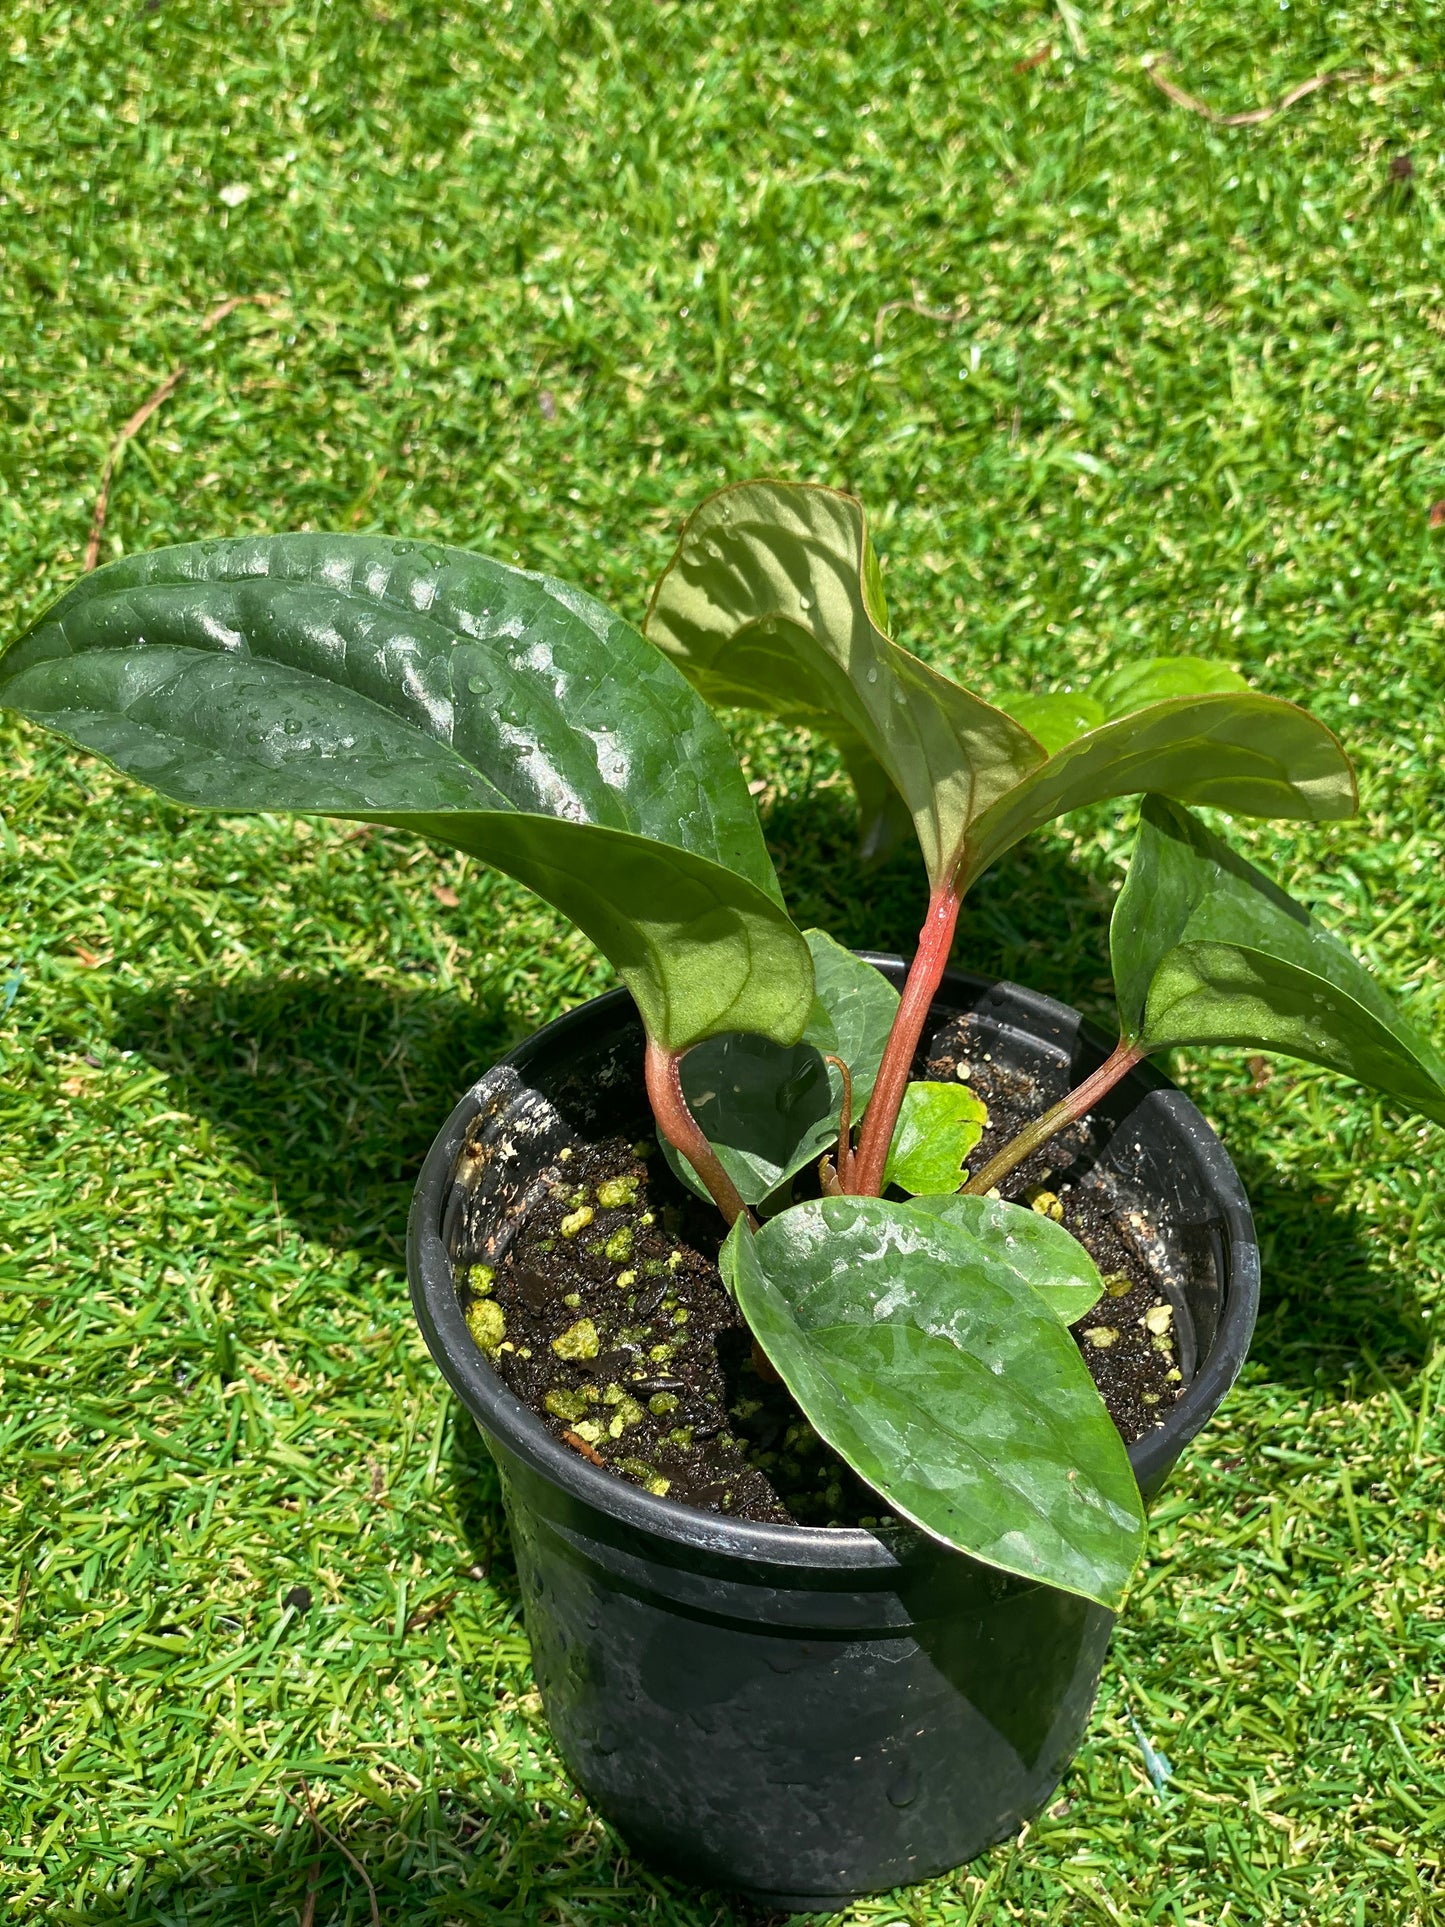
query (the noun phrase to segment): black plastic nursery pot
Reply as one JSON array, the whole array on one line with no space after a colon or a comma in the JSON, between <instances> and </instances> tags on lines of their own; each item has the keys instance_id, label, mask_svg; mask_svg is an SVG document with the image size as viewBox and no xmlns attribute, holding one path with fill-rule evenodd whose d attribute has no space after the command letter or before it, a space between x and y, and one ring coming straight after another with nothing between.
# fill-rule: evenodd
<instances>
[{"instance_id":1,"label":"black plastic nursery pot","mask_svg":"<svg viewBox=\"0 0 1445 1927\"><path fill-rule=\"evenodd\" d=\"M457 1264L499 1260L564 1143L648 1129L640 1030L630 998L620 990L597 999L537 1032L468 1091L430 1148L415 1194L409 1232L410 1287L419 1324L441 1372L477 1422L499 1467L538 1683L559 1753L587 1797L635 1849L681 1877L791 1910L820 1910L952 1869L1012 1832L1050 1797L1085 1732L1114 1615L1073 1595L997 1572L906 1527L866 1530L753 1524L655 1496L572 1452L500 1381L469 1334L455 1283ZM1260 1262L1247 1197L1220 1142L1194 1105L1156 1069L1141 1065L1095 1113L1088 1169L1160 1239L1186 1387L1162 1424L1129 1449L1142 1490L1150 1496L1217 1408L1243 1363L1257 1311ZM1059 1091L1080 1081L1110 1048L1069 1007L1019 987L949 971L933 1007L930 1030L965 1011L996 1062L1035 1073ZM901 959L868 957L900 986Z\"/></svg>"}]
</instances>

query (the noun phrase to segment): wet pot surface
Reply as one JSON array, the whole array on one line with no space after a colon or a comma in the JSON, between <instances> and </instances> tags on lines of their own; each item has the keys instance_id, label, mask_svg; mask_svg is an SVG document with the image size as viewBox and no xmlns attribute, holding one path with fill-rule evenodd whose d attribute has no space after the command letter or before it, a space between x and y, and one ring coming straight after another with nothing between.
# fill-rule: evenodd
<instances>
[{"instance_id":1,"label":"wet pot surface","mask_svg":"<svg viewBox=\"0 0 1445 1927\"><path fill-rule=\"evenodd\" d=\"M998 1573L911 1530L824 1530L748 1523L656 1498L573 1454L492 1373L467 1331L453 1278L456 1258L501 1258L538 1182L566 1143L637 1128L642 1039L629 998L619 991L539 1031L468 1093L433 1144L416 1191L410 1234L411 1293L435 1361L478 1422L500 1467L539 1686L560 1753L589 1798L635 1848L687 1879L796 1909L821 1908L948 1870L1015 1830L1053 1791L1088 1719L1112 1623L1108 1611L1071 1595ZM1195 1107L1159 1074L1141 1067L1100 1108L1086 1160L1126 1203L1138 1203L1165 1236L1190 1384L1164 1424L1129 1449L1142 1489L1154 1492L1187 1442L1209 1418L1242 1364L1258 1300L1258 1255L1246 1199L1223 1149ZM931 1028L967 1011L996 1060L1056 1082L1077 1083L1108 1051L1068 1008L1029 991L949 972L934 1007ZM898 983L903 965L873 958Z\"/></svg>"}]
</instances>

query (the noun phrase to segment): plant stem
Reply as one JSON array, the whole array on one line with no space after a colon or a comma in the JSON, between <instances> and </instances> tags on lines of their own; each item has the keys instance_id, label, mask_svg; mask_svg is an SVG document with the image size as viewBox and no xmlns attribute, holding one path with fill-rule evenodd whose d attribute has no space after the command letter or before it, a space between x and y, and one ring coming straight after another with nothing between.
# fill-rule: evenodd
<instances>
[{"instance_id":1,"label":"plant stem","mask_svg":"<svg viewBox=\"0 0 1445 1927\"><path fill-rule=\"evenodd\" d=\"M681 1052L669 1052L649 1037L645 1055L645 1084L654 1115L665 1138L691 1165L712 1196L729 1227L741 1216L747 1216L750 1226L753 1221L742 1198L689 1109L680 1083Z\"/></svg>"},{"instance_id":2,"label":"plant stem","mask_svg":"<svg viewBox=\"0 0 1445 1927\"><path fill-rule=\"evenodd\" d=\"M1122 1038L1109 1058L1067 1096L1027 1126L962 1187L964 1195L984 1195L1063 1128L1085 1116L1145 1055L1143 1048Z\"/></svg>"},{"instance_id":3,"label":"plant stem","mask_svg":"<svg viewBox=\"0 0 1445 1927\"><path fill-rule=\"evenodd\" d=\"M877 1196L881 1192L883 1173L922 1029L948 961L961 900L953 878L934 891L869 1102L856 1154L851 1160L849 1191L854 1195Z\"/></svg>"},{"instance_id":4,"label":"plant stem","mask_svg":"<svg viewBox=\"0 0 1445 1927\"><path fill-rule=\"evenodd\" d=\"M843 1059L831 1053L825 1053L825 1061L836 1066L840 1073L842 1086L839 1129L836 1157L836 1168L840 1191L846 1194L849 1190L853 1153L851 1140L852 1118L852 1082L850 1068Z\"/></svg>"}]
</instances>

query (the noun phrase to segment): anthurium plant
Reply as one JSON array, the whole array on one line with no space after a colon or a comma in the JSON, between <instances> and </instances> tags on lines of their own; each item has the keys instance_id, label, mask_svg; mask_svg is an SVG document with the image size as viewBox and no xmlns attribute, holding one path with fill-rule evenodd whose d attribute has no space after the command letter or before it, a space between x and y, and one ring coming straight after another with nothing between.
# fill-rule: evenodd
<instances>
[{"instance_id":1,"label":"anthurium plant","mask_svg":"<svg viewBox=\"0 0 1445 1927\"><path fill-rule=\"evenodd\" d=\"M1069 1330L1104 1290L1091 1257L1059 1224L996 1195L1001 1178L1149 1052L1188 1042L1285 1051L1331 1066L1445 1121L1445 1066L1349 952L1190 812L1199 804L1241 815L1323 821L1355 810L1352 770L1336 738L1298 706L1250 690L1230 668L1180 658L1125 666L1085 692L985 702L893 642L861 505L831 490L762 482L724 491L693 515L649 609L645 636L567 584L432 543L316 533L202 542L144 553L88 575L0 657L0 701L178 802L227 812L291 810L394 825L457 847L513 875L572 919L609 959L634 998L646 1037L643 1074L666 1158L727 1220L721 1270L761 1350L817 1430L902 1517L981 1561L1118 1607L1143 1547L1144 1514L1125 1448ZM1136 852L1110 931L1122 1038L1104 1068L976 1173L966 1169L986 1115L968 1087L913 1079L913 1063L965 892L995 858L1031 830L1085 803L1145 794ZM902 997L868 963L789 918L747 785L712 706L754 706L819 729L837 743L858 789L865 852L882 851L911 823L923 854L930 896Z\"/></svg>"}]
</instances>

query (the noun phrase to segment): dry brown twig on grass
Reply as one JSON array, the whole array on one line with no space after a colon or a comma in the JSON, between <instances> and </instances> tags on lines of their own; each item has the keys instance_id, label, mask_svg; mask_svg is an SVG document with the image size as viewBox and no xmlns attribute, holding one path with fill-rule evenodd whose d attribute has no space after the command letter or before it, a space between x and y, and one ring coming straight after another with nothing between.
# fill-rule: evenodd
<instances>
[{"instance_id":1,"label":"dry brown twig on grass","mask_svg":"<svg viewBox=\"0 0 1445 1927\"><path fill-rule=\"evenodd\" d=\"M268 309L277 305L285 298L281 295L266 293L256 293L229 297L210 311L199 324L199 333L207 333L222 320L243 305L256 305Z\"/></svg>"},{"instance_id":2,"label":"dry brown twig on grass","mask_svg":"<svg viewBox=\"0 0 1445 1927\"><path fill-rule=\"evenodd\" d=\"M107 513L111 483L117 462L126 444L175 391L187 373L185 364L174 369L152 392L126 422L112 443L103 468L100 486L92 518L83 566L85 572L89 573L97 566L101 541Z\"/></svg>"},{"instance_id":3,"label":"dry brown twig on grass","mask_svg":"<svg viewBox=\"0 0 1445 1927\"><path fill-rule=\"evenodd\" d=\"M350 1849L329 1829L320 1822L307 1778L302 1774L300 1783L305 1799L307 1813L318 1840L323 1836L333 1844L356 1870L364 1882L368 1895L373 1927L381 1927L381 1919L377 1897L374 1885L364 1865ZM314 1891L307 1896L314 1916Z\"/></svg>"},{"instance_id":4,"label":"dry brown twig on grass","mask_svg":"<svg viewBox=\"0 0 1445 1927\"><path fill-rule=\"evenodd\" d=\"M172 370L125 423L111 444L102 470L101 481L92 517L83 564L84 573L89 573L96 568L109 505L110 490L116 467L125 446L174 393L188 372L187 365L181 364ZM230 297L211 310L198 325L203 335L242 305L258 305L269 309L284 299L278 295L261 293Z\"/></svg>"},{"instance_id":5,"label":"dry brown twig on grass","mask_svg":"<svg viewBox=\"0 0 1445 1927\"><path fill-rule=\"evenodd\" d=\"M1201 116L1215 126L1236 127L1262 125L1311 95L1329 86L1362 84L1388 86L1413 77L1423 70L1416 67L1387 75L1358 70L1338 70L1317 74L1300 83L1271 105L1230 115L1221 114L1207 103L1170 80L1163 70L1172 58L1166 53L1145 55L1142 63L1145 72L1156 87L1174 104Z\"/></svg>"},{"instance_id":6,"label":"dry brown twig on grass","mask_svg":"<svg viewBox=\"0 0 1445 1927\"><path fill-rule=\"evenodd\" d=\"M955 309L939 309L926 305L919 284L914 282L911 296L884 303L876 312L874 328L874 350L881 349L885 322L890 314L909 310L931 320L951 324L965 319L970 311L969 304L965 302Z\"/></svg>"}]
</instances>

